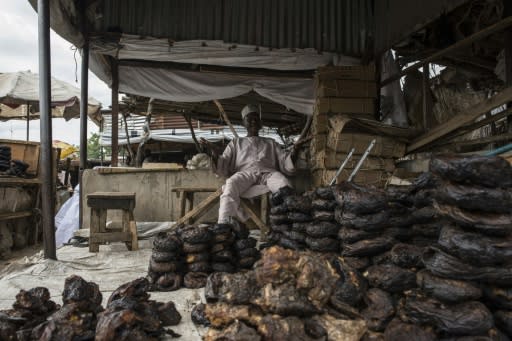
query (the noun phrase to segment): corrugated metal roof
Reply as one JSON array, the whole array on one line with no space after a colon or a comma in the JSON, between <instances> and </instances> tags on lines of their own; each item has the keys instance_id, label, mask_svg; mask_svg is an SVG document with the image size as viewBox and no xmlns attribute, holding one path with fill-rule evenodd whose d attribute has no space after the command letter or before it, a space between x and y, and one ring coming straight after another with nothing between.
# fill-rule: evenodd
<instances>
[{"instance_id":1,"label":"corrugated metal roof","mask_svg":"<svg viewBox=\"0 0 512 341\"><path fill-rule=\"evenodd\" d=\"M346 55L361 56L367 50L367 37L373 34L374 21L373 10L373 0L173 0L104 0L103 5L103 16L96 24L96 31L120 31L124 33L156 37L165 37L175 41L203 39L208 40L222 40L229 43L271 47L276 48L314 48L320 51L338 52Z\"/></svg>"}]
</instances>

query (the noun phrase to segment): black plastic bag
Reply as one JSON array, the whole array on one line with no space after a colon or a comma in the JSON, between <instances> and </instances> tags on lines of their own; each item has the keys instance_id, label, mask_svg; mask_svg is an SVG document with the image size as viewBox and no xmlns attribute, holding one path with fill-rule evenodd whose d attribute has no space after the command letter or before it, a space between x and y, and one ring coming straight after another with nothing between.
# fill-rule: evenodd
<instances>
[{"instance_id":1,"label":"black plastic bag","mask_svg":"<svg viewBox=\"0 0 512 341\"><path fill-rule=\"evenodd\" d=\"M373 331L383 331L388 323L393 317L395 313L395 308L390 294L378 288L371 288L366 293L364 300L366 307L361 312L367 323L368 328Z\"/></svg>"},{"instance_id":2,"label":"black plastic bag","mask_svg":"<svg viewBox=\"0 0 512 341\"><path fill-rule=\"evenodd\" d=\"M311 199L305 196L296 195L292 195L287 197L284 200L284 204L288 209L290 211L295 211L305 213L309 212L311 209Z\"/></svg>"},{"instance_id":3,"label":"black plastic bag","mask_svg":"<svg viewBox=\"0 0 512 341\"><path fill-rule=\"evenodd\" d=\"M336 238L326 237L320 238L306 237L305 241L309 248L314 251L325 252L338 252L340 248L340 244L338 240Z\"/></svg>"},{"instance_id":4,"label":"black plastic bag","mask_svg":"<svg viewBox=\"0 0 512 341\"><path fill-rule=\"evenodd\" d=\"M392 293L399 293L416 287L416 275L413 271L401 268L392 264L385 264L381 265L375 265L371 266L366 270L365 275L372 287L377 287Z\"/></svg>"},{"instance_id":5,"label":"black plastic bag","mask_svg":"<svg viewBox=\"0 0 512 341\"><path fill-rule=\"evenodd\" d=\"M314 237L336 237L340 228L338 224L331 222L322 221L318 222L310 223L306 228L306 232L309 236Z\"/></svg>"},{"instance_id":6,"label":"black plastic bag","mask_svg":"<svg viewBox=\"0 0 512 341\"><path fill-rule=\"evenodd\" d=\"M350 267L343 259L335 258L331 263L334 267L341 278L336 283L332 296L336 297L336 300L354 306L361 302L368 288L368 282L358 271Z\"/></svg>"},{"instance_id":7,"label":"black plastic bag","mask_svg":"<svg viewBox=\"0 0 512 341\"><path fill-rule=\"evenodd\" d=\"M269 220L271 225L278 225L287 224L291 224L290 219L289 219L287 214L278 214L280 215L275 214L271 214L270 216L269 214Z\"/></svg>"},{"instance_id":8,"label":"black plastic bag","mask_svg":"<svg viewBox=\"0 0 512 341\"><path fill-rule=\"evenodd\" d=\"M470 282L459 280L442 278L433 275L427 270L422 270L416 274L417 285L425 293L443 302L450 303L455 303L473 300L478 300L482 295L482 290L474 284Z\"/></svg>"},{"instance_id":9,"label":"black plastic bag","mask_svg":"<svg viewBox=\"0 0 512 341\"><path fill-rule=\"evenodd\" d=\"M434 206L440 215L450 219L461 226L470 228L478 231L479 232L494 235L508 235L512 230L512 214L504 213L494 213L478 212L465 210L455 206L445 205L435 202Z\"/></svg>"},{"instance_id":10,"label":"black plastic bag","mask_svg":"<svg viewBox=\"0 0 512 341\"><path fill-rule=\"evenodd\" d=\"M343 208L344 212L350 212L356 214L365 214L377 212L384 210L388 207L386 193L382 190L372 187L367 187L348 182L343 182L340 184L336 185L333 191L337 202Z\"/></svg>"},{"instance_id":11,"label":"black plastic bag","mask_svg":"<svg viewBox=\"0 0 512 341\"><path fill-rule=\"evenodd\" d=\"M494 315L495 322L497 327L504 332L507 336L512 338L512 311L505 311L501 310L495 312Z\"/></svg>"},{"instance_id":12,"label":"black plastic bag","mask_svg":"<svg viewBox=\"0 0 512 341\"><path fill-rule=\"evenodd\" d=\"M332 187L318 187L315 191L315 195L319 198L326 200L333 200L335 199Z\"/></svg>"},{"instance_id":13,"label":"black plastic bag","mask_svg":"<svg viewBox=\"0 0 512 341\"><path fill-rule=\"evenodd\" d=\"M338 204L335 200L327 200L319 198L312 201L312 209L315 210L319 210L334 211Z\"/></svg>"},{"instance_id":14,"label":"black plastic bag","mask_svg":"<svg viewBox=\"0 0 512 341\"><path fill-rule=\"evenodd\" d=\"M400 316L402 320L413 323L433 325L437 330L446 333L456 335L481 335L486 333L489 329L493 327L493 318L491 313L482 303L475 301L471 301L448 306L434 299L414 295L406 298L403 308L400 312Z\"/></svg>"},{"instance_id":15,"label":"black plastic bag","mask_svg":"<svg viewBox=\"0 0 512 341\"><path fill-rule=\"evenodd\" d=\"M463 209L499 213L510 213L512 210L512 190L510 189L493 188L471 185L465 185L447 182L442 184L434 193L436 201L445 204L459 207Z\"/></svg>"},{"instance_id":16,"label":"black plastic bag","mask_svg":"<svg viewBox=\"0 0 512 341\"><path fill-rule=\"evenodd\" d=\"M299 212L293 211L295 212L288 212L287 216L289 220L291 223L296 222L307 222L312 220L312 218L310 214L309 213L305 213Z\"/></svg>"},{"instance_id":17,"label":"black plastic bag","mask_svg":"<svg viewBox=\"0 0 512 341\"><path fill-rule=\"evenodd\" d=\"M335 216L334 211L316 210L312 212L312 216L315 221L333 221L335 220Z\"/></svg>"},{"instance_id":18,"label":"black plastic bag","mask_svg":"<svg viewBox=\"0 0 512 341\"><path fill-rule=\"evenodd\" d=\"M438 156L431 159L430 165L430 169L433 173L437 174L443 178L456 182L474 184L492 188L501 187L503 188L512 186L512 166L503 158L496 156L457 156Z\"/></svg>"},{"instance_id":19,"label":"black plastic bag","mask_svg":"<svg viewBox=\"0 0 512 341\"><path fill-rule=\"evenodd\" d=\"M373 239L362 240L351 244L343 244L342 256L372 256L383 252L391 248L394 242L393 238L385 237L378 237Z\"/></svg>"},{"instance_id":20,"label":"black plastic bag","mask_svg":"<svg viewBox=\"0 0 512 341\"><path fill-rule=\"evenodd\" d=\"M465 263L457 258L446 253L437 248L431 247L423 254L423 261L427 269L435 275L446 278L450 278L463 280L480 281L503 286L512 285L512 265L504 265L497 267L480 267Z\"/></svg>"},{"instance_id":21,"label":"black plastic bag","mask_svg":"<svg viewBox=\"0 0 512 341\"><path fill-rule=\"evenodd\" d=\"M422 256L424 249L417 246L408 244L399 243L393 246L390 252L390 258L391 262L398 266L405 268L412 268L423 267Z\"/></svg>"},{"instance_id":22,"label":"black plastic bag","mask_svg":"<svg viewBox=\"0 0 512 341\"><path fill-rule=\"evenodd\" d=\"M512 288L510 287L505 288L493 286L483 286L483 292L484 300L487 305L495 308L500 309L512 310Z\"/></svg>"},{"instance_id":23,"label":"black plastic bag","mask_svg":"<svg viewBox=\"0 0 512 341\"><path fill-rule=\"evenodd\" d=\"M390 226L390 214L388 210L384 210L380 212L376 213L369 214L363 215L359 215L351 213L343 212L339 207L335 211L335 217L337 222L346 227L358 229L362 229L368 231L378 231Z\"/></svg>"},{"instance_id":24,"label":"black plastic bag","mask_svg":"<svg viewBox=\"0 0 512 341\"><path fill-rule=\"evenodd\" d=\"M346 227L342 227L339 231L338 233L338 237L343 243L347 243L349 244L365 239L370 239L375 237L379 235L381 233L377 231L367 231L360 229L354 229Z\"/></svg>"},{"instance_id":25,"label":"black plastic bag","mask_svg":"<svg viewBox=\"0 0 512 341\"><path fill-rule=\"evenodd\" d=\"M471 264L481 266L486 266L500 264L512 260L512 236L502 238L485 236L478 233L467 232L454 226L445 226L441 231L438 241L439 245L449 253Z\"/></svg>"},{"instance_id":26,"label":"black plastic bag","mask_svg":"<svg viewBox=\"0 0 512 341\"><path fill-rule=\"evenodd\" d=\"M421 174L416 178L415 178L412 184L411 192L417 192L421 190L428 189L437 188L439 183L439 179L436 175L431 172L425 172Z\"/></svg>"},{"instance_id":27,"label":"black plastic bag","mask_svg":"<svg viewBox=\"0 0 512 341\"><path fill-rule=\"evenodd\" d=\"M410 207L413 205L413 197L411 194L412 186L397 186L391 185L386 188L386 194L389 202L394 203L398 203L405 206Z\"/></svg>"},{"instance_id":28,"label":"black plastic bag","mask_svg":"<svg viewBox=\"0 0 512 341\"><path fill-rule=\"evenodd\" d=\"M425 224L415 224L412 226L412 230L415 235L417 235L429 237L438 237L441 229L443 227L443 223L439 221L435 221L437 222L433 222Z\"/></svg>"},{"instance_id":29,"label":"black plastic bag","mask_svg":"<svg viewBox=\"0 0 512 341\"><path fill-rule=\"evenodd\" d=\"M389 323L385 330L384 335L384 341L436 341L437 339L436 334L430 329L425 329L418 325L414 324L403 323L399 319L395 319Z\"/></svg>"}]
</instances>

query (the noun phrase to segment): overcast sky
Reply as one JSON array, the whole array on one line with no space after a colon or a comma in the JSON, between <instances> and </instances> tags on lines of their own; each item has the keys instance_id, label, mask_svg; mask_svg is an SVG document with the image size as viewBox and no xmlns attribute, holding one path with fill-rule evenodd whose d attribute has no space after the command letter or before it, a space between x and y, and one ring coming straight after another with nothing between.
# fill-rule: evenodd
<instances>
[{"instance_id":1,"label":"overcast sky","mask_svg":"<svg viewBox=\"0 0 512 341\"><path fill-rule=\"evenodd\" d=\"M29 70L34 73L39 73L38 58L38 19L36 11L32 8L27 0L0 0L0 22L2 22L2 30L0 30L0 73L22 71ZM81 60L79 52L74 52L72 44L63 39L51 30L51 69L52 77L65 81L79 88L80 84L80 66ZM80 128L79 119L73 119L67 122L63 119L53 119L53 139L65 141L79 146L79 138ZM111 104L110 91L107 85L96 77L93 73L89 71L89 95L102 103L102 107L106 108ZM26 121L12 120L7 122L0 122L0 138L26 140ZM39 120L31 120L30 125L30 141L40 141ZM98 127L93 123L89 121L88 128L88 136L93 132L98 132Z\"/></svg>"}]
</instances>

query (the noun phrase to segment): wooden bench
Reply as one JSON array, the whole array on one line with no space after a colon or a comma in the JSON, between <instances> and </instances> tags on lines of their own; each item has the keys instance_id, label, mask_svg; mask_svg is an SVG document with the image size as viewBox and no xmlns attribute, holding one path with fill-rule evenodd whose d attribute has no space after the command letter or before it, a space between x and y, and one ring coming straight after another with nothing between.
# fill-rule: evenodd
<instances>
[{"instance_id":1,"label":"wooden bench","mask_svg":"<svg viewBox=\"0 0 512 341\"><path fill-rule=\"evenodd\" d=\"M172 192L177 192L177 197L179 200L179 205L178 209L180 213L180 217L173 226L176 227L191 223L202 215L210 208L217 203L222 193L222 188L202 187L173 187ZM260 208L261 217L256 214L253 206L248 199L242 198L241 205L246 212L263 234L267 233L269 229L266 224L267 220L268 203L267 194L261 195L261 210ZM194 193L203 193L205 192L211 192L209 196L194 207ZM188 210L186 205L188 201Z\"/></svg>"},{"instance_id":2,"label":"wooden bench","mask_svg":"<svg viewBox=\"0 0 512 341\"><path fill-rule=\"evenodd\" d=\"M133 213L135 206L135 193L131 192L95 192L87 195L87 204L91 209L89 248L89 252L98 252L100 244L111 242L125 242L129 250L133 251L138 250L138 241L136 224ZM106 228L107 210L114 209L123 210L122 219L122 228L113 228Z\"/></svg>"}]
</instances>

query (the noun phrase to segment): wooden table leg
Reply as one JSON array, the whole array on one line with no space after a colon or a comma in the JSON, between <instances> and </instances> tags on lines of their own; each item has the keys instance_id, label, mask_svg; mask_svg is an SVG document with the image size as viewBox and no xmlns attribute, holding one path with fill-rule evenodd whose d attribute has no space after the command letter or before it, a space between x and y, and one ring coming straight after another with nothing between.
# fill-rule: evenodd
<instances>
[{"instance_id":1,"label":"wooden table leg","mask_svg":"<svg viewBox=\"0 0 512 341\"><path fill-rule=\"evenodd\" d=\"M186 206L185 208L186 201L186 197L185 192L179 191L181 192L177 192L177 196L179 199L179 206L180 218L184 216L186 212Z\"/></svg>"},{"instance_id":2,"label":"wooden table leg","mask_svg":"<svg viewBox=\"0 0 512 341\"><path fill-rule=\"evenodd\" d=\"M194 192L186 192L186 195L188 203L188 208L187 212L193 210L194 200ZM193 224L194 223L194 219L192 216L188 221L187 223L189 224Z\"/></svg>"}]
</instances>

